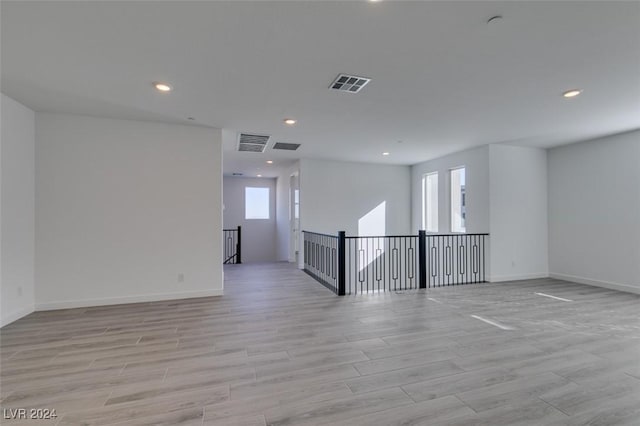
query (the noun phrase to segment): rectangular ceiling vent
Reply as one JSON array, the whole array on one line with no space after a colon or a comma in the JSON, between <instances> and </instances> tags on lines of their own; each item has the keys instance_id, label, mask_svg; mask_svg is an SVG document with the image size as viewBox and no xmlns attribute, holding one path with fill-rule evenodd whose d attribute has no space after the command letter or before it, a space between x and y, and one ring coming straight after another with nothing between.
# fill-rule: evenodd
<instances>
[{"instance_id":1,"label":"rectangular ceiling vent","mask_svg":"<svg viewBox=\"0 0 640 426\"><path fill-rule=\"evenodd\" d=\"M300 144L290 143L276 142L273 147L272 149L283 150L289 150L293 151L297 150L300 146Z\"/></svg>"},{"instance_id":2,"label":"rectangular ceiling vent","mask_svg":"<svg viewBox=\"0 0 640 426\"><path fill-rule=\"evenodd\" d=\"M238 141L238 151L245 152L254 152L261 153L265 151L267 144L269 140L270 136L250 134L240 133Z\"/></svg>"},{"instance_id":3,"label":"rectangular ceiling vent","mask_svg":"<svg viewBox=\"0 0 640 426\"><path fill-rule=\"evenodd\" d=\"M364 86L368 84L371 80L370 78L363 77L344 74L340 74L329 87L331 89L353 93L358 93Z\"/></svg>"}]
</instances>

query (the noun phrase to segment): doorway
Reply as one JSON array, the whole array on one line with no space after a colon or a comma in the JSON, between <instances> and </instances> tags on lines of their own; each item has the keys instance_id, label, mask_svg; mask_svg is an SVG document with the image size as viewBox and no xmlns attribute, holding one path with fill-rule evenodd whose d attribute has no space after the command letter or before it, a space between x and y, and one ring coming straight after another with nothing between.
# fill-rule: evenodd
<instances>
[{"instance_id":1,"label":"doorway","mask_svg":"<svg viewBox=\"0 0 640 426\"><path fill-rule=\"evenodd\" d=\"M289 212L290 224L290 251L289 260L299 265L300 239L300 199L299 176L297 172L290 176Z\"/></svg>"}]
</instances>

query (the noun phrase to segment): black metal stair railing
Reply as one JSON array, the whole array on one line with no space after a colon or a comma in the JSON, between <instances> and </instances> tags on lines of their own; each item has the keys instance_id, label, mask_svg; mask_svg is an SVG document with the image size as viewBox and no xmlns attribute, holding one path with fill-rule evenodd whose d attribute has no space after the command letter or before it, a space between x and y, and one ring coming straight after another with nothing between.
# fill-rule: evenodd
<instances>
[{"instance_id":1,"label":"black metal stair railing","mask_svg":"<svg viewBox=\"0 0 640 426\"><path fill-rule=\"evenodd\" d=\"M312 232L307 231L303 231L304 237L303 241L304 263L304 271L313 277L319 282L334 292L340 294L338 279L340 272L338 269L339 262L338 255L340 237Z\"/></svg>"},{"instance_id":2,"label":"black metal stair railing","mask_svg":"<svg viewBox=\"0 0 640 426\"><path fill-rule=\"evenodd\" d=\"M223 264L242 264L241 251L241 226L236 227L238 228L232 229L223 229L223 237L224 251Z\"/></svg>"},{"instance_id":3,"label":"black metal stair railing","mask_svg":"<svg viewBox=\"0 0 640 426\"><path fill-rule=\"evenodd\" d=\"M415 289L419 289L419 236L387 236L353 237L346 237L345 265L346 269L345 294L352 294L387 291L397 291Z\"/></svg>"},{"instance_id":4,"label":"black metal stair railing","mask_svg":"<svg viewBox=\"0 0 640 426\"><path fill-rule=\"evenodd\" d=\"M486 254L485 241L488 234L449 234L445 235L428 235L426 239L426 254L427 284L429 288L463 284L469 284L486 282Z\"/></svg>"},{"instance_id":5,"label":"black metal stair railing","mask_svg":"<svg viewBox=\"0 0 640 426\"><path fill-rule=\"evenodd\" d=\"M304 231L304 270L318 281L339 295L391 291L399 291L486 282L486 239L489 234L427 234L423 231L419 231L418 235L396 236L370 236L364 237L348 236L343 232L333 235Z\"/></svg>"}]
</instances>

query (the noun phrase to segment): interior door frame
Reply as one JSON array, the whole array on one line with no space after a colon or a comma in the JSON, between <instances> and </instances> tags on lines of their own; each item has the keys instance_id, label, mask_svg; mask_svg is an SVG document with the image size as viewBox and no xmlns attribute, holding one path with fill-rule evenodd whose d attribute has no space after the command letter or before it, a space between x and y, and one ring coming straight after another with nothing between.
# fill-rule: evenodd
<instances>
[{"instance_id":1,"label":"interior door frame","mask_svg":"<svg viewBox=\"0 0 640 426\"><path fill-rule=\"evenodd\" d=\"M297 264L299 261L301 248L300 247L300 195L299 174L298 170L290 175L289 182L289 231L290 235L289 254L289 261ZM295 217L295 191L298 190L298 218Z\"/></svg>"}]
</instances>

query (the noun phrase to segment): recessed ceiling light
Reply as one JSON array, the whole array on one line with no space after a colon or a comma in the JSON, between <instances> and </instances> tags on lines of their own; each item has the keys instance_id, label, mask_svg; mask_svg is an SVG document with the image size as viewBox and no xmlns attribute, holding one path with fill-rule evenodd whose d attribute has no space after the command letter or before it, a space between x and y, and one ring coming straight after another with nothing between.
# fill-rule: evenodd
<instances>
[{"instance_id":1,"label":"recessed ceiling light","mask_svg":"<svg viewBox=\"0 0 640 426\"><path fill-rule=\"evenodd\" d=\"M172 86L166 83L160 82L154 82L153 84L156 89L161 92L168 92L172 91Z\"/></svg>"},{"instance_id":2,"label":"recessed ceiling light","mask_svg":"<svg viewBox=\"0 0 640 426\"><path fill-rule=\"evenodd\" d=\"M262 175L260 174L258 174L257 177L262 177Z\"/></svg>"},{"instance_id":3,"label":"recessed ceiling light","mask_svg":"<svg viewBox=\"0 0 640 426\"><path fill-rule=\"evenodd\" d=\"M297 122L297 120L292 118L287 118L283 120L286 125L292 126L296 124Z\"/></svg>"},{"instance_id":4,"label":"recessed ceiling light","mask_svg":"<svg viewBox=\"0 0 640 426\"><path fill-rule=\"evenodd\" d=\"M267 160L266 163L269 164L273 164L273 160Z\"/></svg>"},{"instance_id":5,"label":"recessed ceiling light","mask_svg":"<svg viewBox=\"0 0 640 426\"><path fill-rule=\"evenodd\" d=\"M572 89L563 93L563 97L568 98L572 98L576 97L581 94L583 90L581 89Z\"/></svg>"},{"instance_id":6,"label":"recessed ceiling light","mask_svg":"<svg viewBox=\"0 0 640 426\"><path fill-rule=\"evenodd\" d=\"M384 156L388 156L391 154L388 152L383 152L382 155Z\"/></svg>"}]
</instances>

